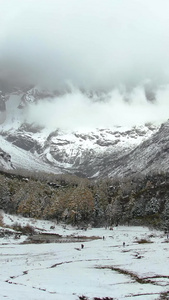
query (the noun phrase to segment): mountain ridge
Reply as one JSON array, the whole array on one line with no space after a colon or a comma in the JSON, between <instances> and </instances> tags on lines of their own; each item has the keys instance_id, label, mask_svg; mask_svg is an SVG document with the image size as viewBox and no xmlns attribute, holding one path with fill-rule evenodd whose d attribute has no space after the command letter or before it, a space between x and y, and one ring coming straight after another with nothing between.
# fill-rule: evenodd
<instances>
[{"instance_id":1,"label":"mountain ridge","mask_svg":"<svg viewBox=\"0 0 169 300\"><path fill-rule=\"evenodd\" d=\"M33 170L38 170L54 173L68 173L77 174L83 177L96 178L102 177L125 176L139 172L144 173L156 170L168 170L168 163L167 153L169 146L168 136L169 122L167 122L160 127L149 123L143 126L126 128L118 126L111 128L98 128L90 130L67 130L58 128L51 130L27 121L25 115L27 109L35 103L45 98L53 99L56 94L45 91L40 92L34 88L25 92L20 92L6 96L1 97L1 102L5 101L5 105L6 109L4 111L6 118L1 125L0 135L1 137L1 147L4 152L11 157L12 168L27 168ZM11 164L5 164L1 162L1 168L11 168Z\"/></svg>"}]
</instances>

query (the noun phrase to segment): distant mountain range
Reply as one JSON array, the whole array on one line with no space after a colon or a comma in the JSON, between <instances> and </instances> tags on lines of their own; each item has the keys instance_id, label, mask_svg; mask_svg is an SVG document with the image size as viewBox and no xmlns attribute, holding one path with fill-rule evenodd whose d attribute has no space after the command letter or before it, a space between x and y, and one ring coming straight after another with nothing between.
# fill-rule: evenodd
<instances>
[{"instance_id":1,"label":"distant mountain range","mask_svg":"<svg viewBox=\"0 0 169 300\"><path fill-rule=\"evenodd\" d=\"M41 171L50 173L72 173L83 177L96 178L119 176L128 176L135 173L146 173L154 171L169 171L169 121L158 127L148 123L144 126L129 128L117 127L111 128L105 128L85 131L79 130L78 131L64 130L57 128L53 131L48 131L44 128L25 121L25 110L34 103L45 98L47 99L57 97L57 93L51 93L47 91L40 91L34 87L27 91L17 91L8 95L1 93L0 104L0 121L1 125L0 132L0 165L1 169L25 169L31 171Z\"/></svg>"}]
</instances>

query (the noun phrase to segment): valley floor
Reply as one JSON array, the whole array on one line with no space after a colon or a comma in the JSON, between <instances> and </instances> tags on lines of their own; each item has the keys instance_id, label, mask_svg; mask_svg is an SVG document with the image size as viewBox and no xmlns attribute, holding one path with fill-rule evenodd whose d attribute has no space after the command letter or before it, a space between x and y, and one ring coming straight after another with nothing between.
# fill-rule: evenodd
<instances>
[{"instance_id":1,"label":"valley floor","mask_svg":"<svg viewBox=\"0 0 169 300\"><path fill-rule=\"evenodd\" d=\"M86 231L62 225L55 225L51 222L45 221L38 221L21 218L4 214L4 224L11 225L17 221L22 225L30 224L34 226L39 233L46 233L60 234L66 238L56 243L23 243L27 236L22 236L17 240L14 236L0 237L0 299L17 300L77 300L81 299L88 300L108 298L112 299L151 300L159 299L162 294L169 295L169 271L168 267L169 253L169 243L166 235L162 232L149 229L145 227L132 227L120 226L113 228L113 230L101 228L97 229L92 228ZM90 237L89 241L85 237ZM76 237L75 241L71 240ZM84 246L82 249L82 242Z\"/></svg>"}]
</instances>

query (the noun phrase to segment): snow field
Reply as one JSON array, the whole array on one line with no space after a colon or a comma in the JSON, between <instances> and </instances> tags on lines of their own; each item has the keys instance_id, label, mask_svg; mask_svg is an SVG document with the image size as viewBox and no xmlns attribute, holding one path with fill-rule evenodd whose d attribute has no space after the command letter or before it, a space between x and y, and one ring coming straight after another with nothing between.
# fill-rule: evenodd
<instances>
[{"instance_id":1,"label":"snow field","mask_svg":"<svg viewBox=\"0 0 169 300\"><path fill-rule=\"evenodd\" d=\"M89 229L86 231L62 225L55 225L55 229L50 229L52 222L46 221L36 221L8 215L4 214L4 223L10 225L16 221L23 225L28 223L41 231L56 233L65 236L85 236L89 237L94 236L100 237L99 239L83 242L84 248L81 249L81 242L38 244L19 244L25 239L19 240L15 240L11 238L0 238L0 299L20 300L21 299L33 300L40 299L45 300L49 299L62 300L79 300L79 296L85 295L88 299L93 300L94 297L112 297L113 299L154 300L159 298L161 292L165 292L169 290L169 274L167 262L168 258L169 245L168 241L163 233L159 231L151 230L145 227L134 227L120 226L116 227L112 230L101 228ZM145 239L152 243L137 243L140 239Z\"/></svg>"}]
</instances>

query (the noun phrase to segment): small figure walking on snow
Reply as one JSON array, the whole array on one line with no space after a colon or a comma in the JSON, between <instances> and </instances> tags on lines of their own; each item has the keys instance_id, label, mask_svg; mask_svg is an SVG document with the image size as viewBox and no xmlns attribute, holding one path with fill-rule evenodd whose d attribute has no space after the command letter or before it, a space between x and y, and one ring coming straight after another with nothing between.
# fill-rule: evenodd
<instances>
[{"instance_id":1,"label":"small figure walking on snow","mask_svg":"<svg viewBox=\"0 0 169 300\"><path fill-rule=\"evenodd\" d=\"M85 248L84 247L84 244L81 244L81 249Z\"/></svg>"},{"instance_id":2,"label":"small figure walking on snow","mask_svg":"<svg viewBox=\"0 0 169 300\"><path fill-rule=\"evenodd\" d=\"M123 242L123 247L125 247L125 242Z\"/></svg>"}]
</instances>

